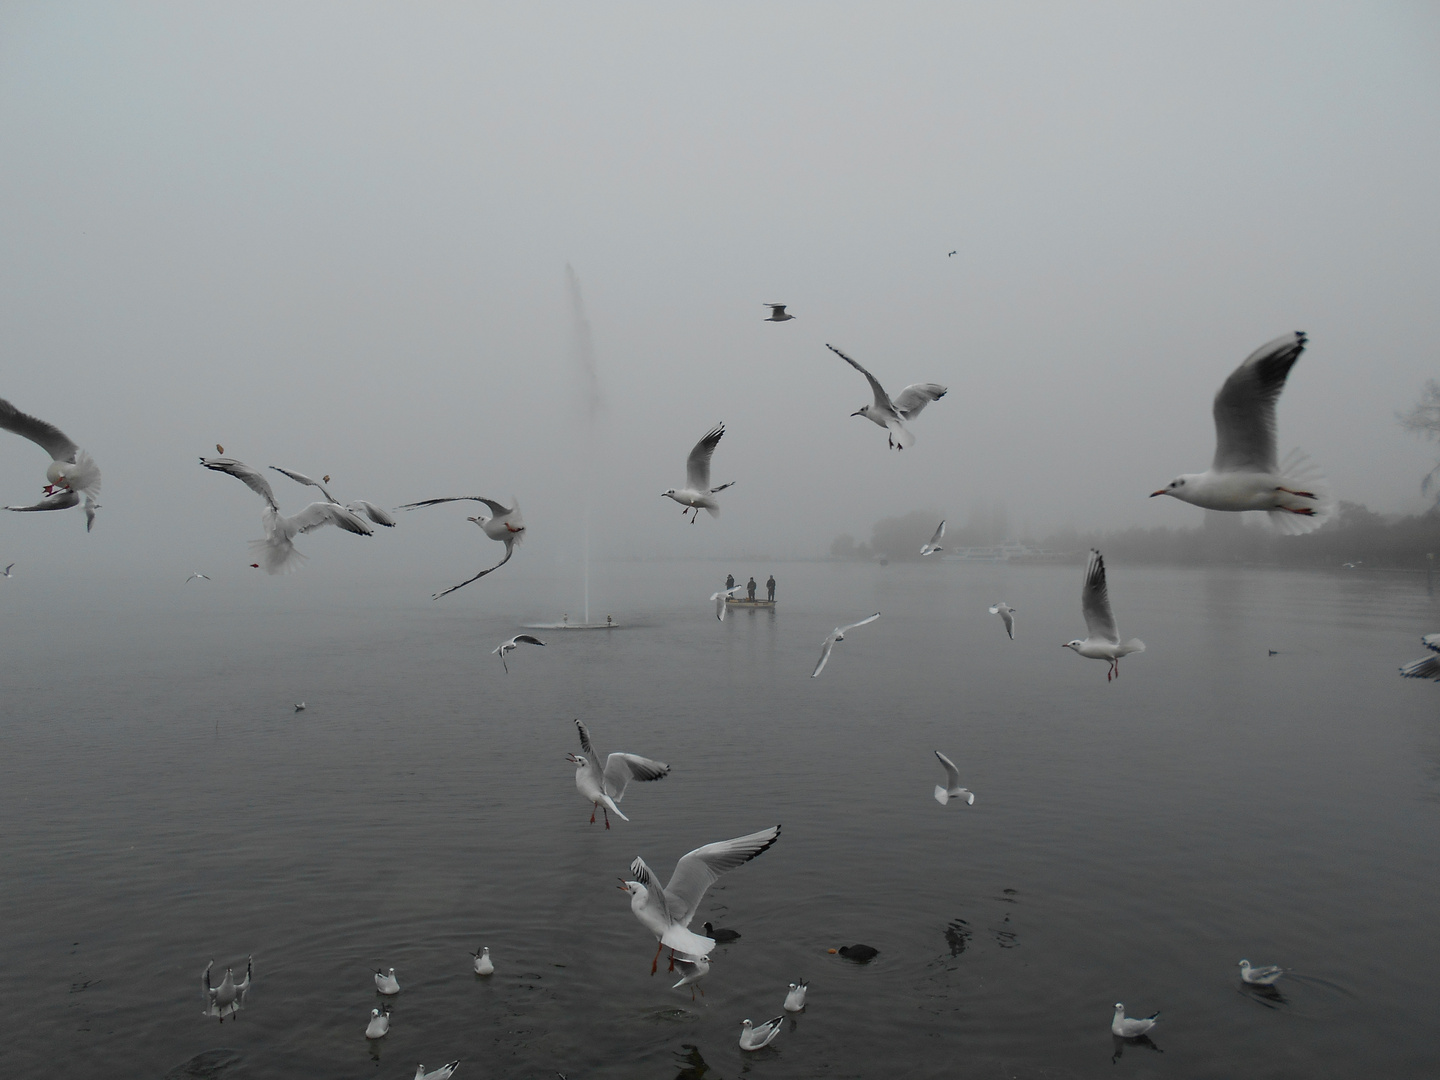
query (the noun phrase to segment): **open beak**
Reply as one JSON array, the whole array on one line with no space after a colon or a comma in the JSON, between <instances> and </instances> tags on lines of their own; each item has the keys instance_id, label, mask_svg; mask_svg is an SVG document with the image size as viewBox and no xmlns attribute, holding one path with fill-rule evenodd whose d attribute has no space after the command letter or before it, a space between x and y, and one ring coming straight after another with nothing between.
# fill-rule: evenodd
<instances>
[{"instance_id":1,"label":"open beak","mask_svg":"<svg viewBox=\"0 0 1440 1080\"><path fill-rule=\"evenodd\" d=\"M624 891L628 894L630 891L627 884L624 879L616 879L621 881L621 884L617 887L622 891Z\"/></svg>"},{"instance_id":2,"label":"open beak","mask_svg":"<svg viewBox=\"0 0 1440 1080\"><path fill-rule=\"evenodd\" d=\"M1166 494L1167 489L1162 489L1151 493L1150 497L1154 497Z\"/></svg>"},{"instance_id":3,"label":"open beak","mask_svg":"<svg viewBox=\"0 0 1440 1080\"><path fill-rule=\"evenodd\" d=\"M857 416L863 416L863 411L857 411L850 414L852 417Z\"/></svg>"}]
</instances>

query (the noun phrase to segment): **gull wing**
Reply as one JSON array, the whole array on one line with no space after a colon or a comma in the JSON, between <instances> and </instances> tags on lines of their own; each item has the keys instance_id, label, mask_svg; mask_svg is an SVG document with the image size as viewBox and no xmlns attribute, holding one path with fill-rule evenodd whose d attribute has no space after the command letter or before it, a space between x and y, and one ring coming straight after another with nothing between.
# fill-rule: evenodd
<instances>
[{"instance_id":1,"label":"gull wing","mask_svg":"<svg viewBox=\"0 0 1440 1080\"><path fill-rule=\"evenodd\" d=\"M34 442L51 455L52 460L75 463L79 447L54 425L24 413L17 409L5 399L0 399L0 427Z\"/></svg>"},{"instance_id":2,"label":"gull wing","mask_svg":"<svg viewBox=\"0 0 1440 1080\"><path fill-rule=\"evenodd\" d=\"M745 587L738 585L730 589L720 591L712 595L710 599L716 603L716 616L718 620L724 621L726 612L726 600L731 596L738 595Z\"/></svg>"},{"instance_id":3,"label":"gull wing","mask_svg":"<svg viewBox=\"0 0 1440 1080\"><path fill-rule=\"evenodd\" d=\"M1215 472L1238 471L1274 472L1277 466L1275 408L1289 372L1305 348L1307 337L1302 331L1275 339L1262 346L1243 361L1227 379L1215 397L1213 408L1217 442L1212 468Z\"/></svg>"},{"instance_id":4,"label":"gull wing","mask_svg":"<svg viewBox=\"0 0 1440 1080\"><path fill-rule=\"evenodd\" d=\"M689 924L705 891L724 873L748 862L772 846L778 839L782 827L778 825L736 838L702 846L682 856L664 892L668 911L672 920L683 927Z\"/></svg>"},{"instance_id":5,"label":"gull wing","mask_svg":"<svg viewBox=\"0 0 1440 1080\"><path fill-rule=\"evenodd\" d=\"M68 509L78 504L80 500L79 492L67 489L57 489L50 495L42 497L36 504L25 506L5 506L7 510L23 512L31 512Z\"/></svg>"},{"instance_id":6,"label":"gull wing","mask_svg":"<svg viewBox=\"0 0 1440 1080\"><path fill-rule=\"evenodd\" d=\"M271 509L278 513L278 506L272 489L267 479L261 473L237 459L225 457L212 458L200 457L200 464L205 468L234 476L263 498Z\"/></svg>"},{"instance_id":7,"label":"gull wing","mask_svg":"<svg viewBox=\"0 0 1440 1080\"><path fill-rule=\"evenodd\" d=\"M1399 669L1402 676L1409 678L1425 678L1440 681L1440 657L1430 655L1405 665Z\"/></svg>"},{"instance_id":8,"label":"gull wing","mask_svg":"<svg viewBox=\"0 0 1440 1080\"><path fill-rule=\"evenodd\" d=\"M359 499L344 505L353 513L363 514L376 524L387 527L393 527L398 523L387 511L367 500Z\"/></svg>"},{"instance_id":9,"label":"gull wing","mask_svg":"<svg viewBox=\"0 0 1440 1080\"><path fill-rule=\"evenodd\" d=\"M940 541L944 535L946 527L946 521L942 520L932 536L928 542L922 546L921 555L927 555L936 551L943 550L940 545Z\"/></svg>"},{"instance_id":10,"label":"gull wing","mask_svg":"<svg viewBox=\"0 0 1440 1080\"><path fill-rule=\"evenodd\" d=\"M397 507L398 510L409 510L457 501L476 501L484 503L497 516L510 513L514 507L505 507L489 498L474 496L459 496L457 497L443 497L419 501Z\"/></svg>"},{"instance_id":11,"label":"gull wing","mask_svg":"<svg viewBox=\"0 0 1440 1080\"><path fill-rule=\"evenodd\" d=\"M946 789L951 790L959 786L959 776L958 769L950 759L940 751L936 750L935 755L939 760L947 773Z\"/></svg>"},{"instance_id":12,"label":"gull wing","mask_svg":"<svg viewBox=\"0 0 1440 1080\"><path fill-rule=\"evenodd\" d=\"M646 887L649 895L650 902L656 905L668 923L675 921L671 916L667 897L665 892L643 858L638 857L631 864L630 871L634 880Z\"/></svg>"},{"instance_id":13,"label":"gull wing","mask_svg":"<svg viewBox=\"0 0 1440 1080\"><path fill-rule=\"evenodd\" d=\"M901 418L907 420L914 420L929 402L940 399L948 392L948 388L934 383L907 385L893 401L894 408Z\"/></svg>"},{"instance_id":14,"label":"gull wing","mask_svg":"<svg viewBox=\"0 0 1440 1080\"><path fill-rule=\"evenodd\" d=\"M617 803L621 801L630 780L647 781L659 780L668 775L670 768L669 764L627 753L618 752L608 755L604 769L604 791Z\"/></svg>"},{"instance_id":15,"label":"gull wing","mask_svg":"<svg viewBox=\"0 0 1440 1080\"><path fill-rule=\"evenodd\" d=\"M819 659L811 677L813 678L819 675L827 664L837 638L833 633L825 639Z\"/></svg>"},{"instance_id":16,"label":"gull wing","mask_svg":"<svg viewBox=\"0 0 1440 1080\"><path fill-rule=\"evenodd\" d=\"M837 633L841 635L855 628L874 622L880 617L880 613L877 612L872 615L855 623L850 624L837 628Z\"/></svg>"},{"instance_id":17,"label":"gull wing","mask_svg":"<svg viewBox=\"0 0 1440 1080\"><path fill-rule=\"evenodd\" d=\"M1423 636L1421 640L1424 645L1432 651L1440 652L1440 633L1431 633Z\"/></svg>"},{"instance_id":18,"label":"gull wing","mask_svg":"<svg viewBox=\"0 0 1440 1080\"><path fill-rule=\"evenodd\" d=\"M687 459L687 486L698 492L707 492L710 487L710 465L714 450L724 433L724 422L718 424L695 445Z\"/></svg>"},{"instance_id":19,"label":"gull wing","mask_svg":"<svg viewBox=\"0 0 1440 1080\"><path fill-rule=\"evenodd\" d=\"M1120 642L1118 632L1108 596L1106 575L1103 558L1097 549L1092 549L1082 589L1082 607L1089 637L1116 643Z\"/></svg>"},{"instance_id":20,"label":"gull wing","mask_svg":"<svg viewBox=\"0 0 1440 1080\"><path fill-rule=\"evenodd\" d=\"M332 523L344 530L358 535L367 536L373 535L373 530L360 518L342 506L331 502L316 502L310 504L293 516L280 519L290 535L305 533Z\"/></svg>"},{"instance_id":21,"label":"gull wing","mask_svg":"<svg viewBox=\"0 0 1440 1080\"><path fill-rule=\"evenodd\" d=\"M432 599L438 599L461 588L481 578L498 569L510 560L513 554L515 544L512 539L505 539L506 552L504 558L494 566L482 571L473 577L454 586L448 588L434 595Z\"/></svg>"},{"instance_id":22,"label":"gull wing","mask_svg":"<svg viewBox=\"0 0 1440 1080\"><path fill-rule=\"evenodd\" d=\"M520 634L513 638L512 641L522 643L526 643L545 647L546 643L531 635L527 634Z\"/></svg>"},{"instance_id":23,"label":"gull wing","mask_svg":"<svg viewBox=\"0 0 1440 1080\"><path fill-rule=\"evenodd\" d=\"M324 496L327 502L338 502L329 491L325 488L321 482L317 481L305 474L270 465L271 469L278 472L303 485L317 488Z\"/></svg>"},{"instance_id":24,"label":"gull wing","mask_svg":"<svg viewBox=\"0 0 1440 1080\"><path fill-rule=\"evenodd\" d=\"M762 305L772 308L772 317L783 315L785 312L786 304L779 304L771 302L766 302Z\"/></svg>"},{"instance_id":25,"label":"gull wing","mask_svg":"<svg viewBox=\"0 0 1440 1080\"><path fill-rule=\"evenodd\" d=\"M868 370L837 348L827 343L827 347L838 355L854 368L865 376L871 386L876 408L898 418L898 414L895 406L882 386Z\"/></svg>"},{"instance_id":26,"label":"gull wing","mask_svg":"<svg viewBox=\"0 0 1440 1080\"><path fill-rule=\"evenodd\" d=\"M583 753L593 764L596 760L596 755L591 742L588 730L584 724L580 719L576 718L574 722L578 731Z\"/></svg>"}]
</instances>

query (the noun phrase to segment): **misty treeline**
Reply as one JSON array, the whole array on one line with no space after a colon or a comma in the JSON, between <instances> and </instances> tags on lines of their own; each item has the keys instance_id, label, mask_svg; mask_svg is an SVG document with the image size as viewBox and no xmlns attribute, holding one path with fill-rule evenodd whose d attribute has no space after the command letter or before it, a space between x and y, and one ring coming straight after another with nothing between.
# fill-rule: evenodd
<instances>
[{"instance_id":1,"label":"misty treeline","mask_svg":"<svg viewBox=\"0 0 1440 1080\"><path fill-rule=\"evenodd\" d=\"M1201 523L1189 528L1136 527L1108 532L1065 530L1044 536L1004 535L1003 514L978 515L961 527L948 526L943 545L951 558L969 548L987 548L1004 543L1022 545L1033 550L1080 560L1092 546L1114 559L1140 563L1193 564L1253 564L1336 567L1349 563L1368 568L1423 569L1430 553L1440 554L1440 507L1414 516L1381 515L1357 503L1342 500L1333 519L1315 532L1295 537L1273 533L1257 515L1202 511ZM920 551L943 516L936 511L917 511L877 522L867 543L843 534L831 544L830 555L837 558L921 560Z\"/></svg>"}]
</instances>

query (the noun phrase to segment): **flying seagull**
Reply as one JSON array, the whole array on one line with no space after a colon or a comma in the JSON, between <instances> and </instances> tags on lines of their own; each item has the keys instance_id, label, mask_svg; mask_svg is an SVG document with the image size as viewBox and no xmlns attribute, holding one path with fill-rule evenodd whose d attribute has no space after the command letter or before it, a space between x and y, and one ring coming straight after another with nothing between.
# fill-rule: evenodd
<instances>
[{"instance_id":1,"label":"flying seagull","mask_svg":"<svg viewBox=\"0 0 1440 1080\"><path fill-rule=\"evenodd\" d=\"M946 786L937 785L934 790L934 798L942 805L946 805L951 798L964 799L968 805L973 805L975 798L974 794L959 784L959 773L957 768L951 760L937 749L934 754L939 760L944 768L947 775Z\"/></svg>"},{"instance_id":2,"label":"flying seagull","mask_svg":"<svg viewBox=\"0 0 1440 1080\"><path fill-rule=\"evenodd\" d=\"M0 572L0 577L8 579L13 577L12 569L15 564L14 561L6 566L2 572Z\"/></svg>"},{"instance_id":3,"label":"flying seagull","mask_svg":"<svg viewBox=\"0 0 1440 1080\"><path fill-rule=\"evenodd\" d=\"M208 962L202 976L207 1005L206 1015L219 1017L221 1024L226 1016L233 1016L243 1007L245 998L251 985L253 970L253 957L247 957L245 978L237 984L233 974L233 968L227 968L221 983L217 986L212 985L210 975L214 960Z\"/></svg>"},{"instance_id":4,"label":"flying seagull","mask_svg":"<svg viewBox=\"0 0 1440 1080\"><path fill-rule=\"evenodd\" d=\"M747 1018L743 1022L739 1043L742 1050L751 1051L758 1050L768 1045L778 1036L783 1020L782 1015L765 1022L757 1027L752 1025L752 1021Z\"/></svg>"},{"instance_id":5,"label":"flying seagull","mask_svg":"<svg viewBox=\"0 0 1440 1080\"><path fill-rule=\"evenodd\" d=\"M94 525L94 510L100 506L96 500L101 486L100 469L88 452L82 450L54 425L19 411L8 400L0 399L0 427L31 440L48 453L52 459L46 471L47 484L43 488L45 498L30 506L9 506L5 509L24 511L41 511L67 509L77 504L84 497L88 533Z\"/></svg>"},{"instance_id":6,"label":"flying seagull","mask_svg":"<svg viewBox=\"0 0 1440 1080\"><path fill-rule=\"evenodd\" d=\"M595 808L600 808L604 815L606 829L610 828L608 813L613 810L622 820L630 820L618 808L630 780L649 781L662 779L670 772L670 766L666 763L632 754L620 752L610 753L601 769L598 755L593 748L587 728L578 717L575 721L583 751L582 755L569 754L566 758L576 766L575 782L577 789L592 805L591 825L595 820Z\"/></svg>"},{"instance_id":7,"label":"flying seagull","mask_svg":"<svg viewBox=\"0 0 1440 1080\"><path fill-rule=\"evenodd\" d=\"M721 875L742 865L765 851L778 840L782 828L778 824L751 834L702 846L681 857L668 883L662 888L642 858L637 857L629 868L635 880L622 881L620 888L630 894L632 911L640 922L657 937L659 943L652 964L652 975L656 970L661 949L665 948L691 959L708 956L715 943L713 939L695 934L687 928L705 892Z\"/></svg>"},{"instance_id":8,"label":"flying seagull","mask_svg":"<svg viewBox=\"0 0 1440 1080\"><path fill-rule=\"evenodd\" d=\"M688 510L692 512L691 523L697 518L699 509L704 508L713 517L719 517L719 506L712 496L734 485L734 481L715 487L710 487L710 470L711 460L716 446L724 434L724 423L718 424L695 445L687 459L687 487L682 489L670 489L661 493L661 497L668 497L683 506L682 515Z\"/></svg>"},{"instance_id":9,"label":"flying seagull","mask_svg":"<svg viewBox=\"0 0 1440 1080\"><path fill-rule=\"evenodd\" d=\"M293 536L330 524L357 535L370 536L373 530L351 511L332 502L313 502L291 517L281 517L273 491L268 481L261 473L236 459L226 457L214 458L200 457L200 464L207 469L231 475L240 480L266 502L266 508L261 516L266 535L265 539L249 541L251 553L270 575L292 572L304 563L305 557L292 545Z\"/></svg>"},{"instance_id":10,"label":"flying seagull","mask_svg":"<svg viewBox=\"0 0 1440 1080\"><path fill-rule=\"evenodd\" d=\"M1402 676L1410 678L1422 678L1440 681L1440 654L1440 642L1440 633L1433 633L1422 636L1422 642L1432 654L1407 664L1399 669Z\"/></svg>"},{"instance_id":11,"label":"flying seagull","mask_svg":"<svg viewBox=\"0 0 1440 1080\"><path fill-rule=\"evenodd\" d=\"M786 304L767 302L762 306L769 306L772 310L772 315L763 321L772 321L779 322L793 320L794 316L786 313Z\"/></svg>"},{"instance_id":12,"label":"flying seagull","mask_svg":"<svg viewBox=\"0 0 1440 1080\"><path fill-rule=\"evenodd\" d=\"M822 644L822 651L818 662L811 677L818 677L827 664L835 643L844 640L845 633L856 628L872 622L880 617L880 613L878 612L855 623L835 628Z\"/></svg>"},{"instance_id":13,"label":"flying seagull","mask_svg":"<svg viewBox=\"0 0 1440 1080\"><path fill-rule=\"evenodd\" d=\"M1102 555L1092 548L1082 589L1082 608L1087 627L1087 638L1071 640L1063 645L1083 657L1106 660L1109 664L1107 682L1118 676L1118 661L1124 656L1145 650L1145 644L1137 638L1121 644L1108 596L1105 568Z\"/></svg>"},{"instance_id":14,"label":"flying seagull","mask_svg":"<svg viewBox=\"0 0 1440 1080\"><path fill-rule=\"evenodd\" d=\"M209 576L197 571L193 571L191 575L186 579L184 583L187 584L191 581L197 579L212 580Z\"/></svg>"},{"instance_id":15,"label":"flying seagull","mask_svg":"<svg viewBox=\"0 0 1440 1080\"><path fill-rule=\"evenodd\" d=\"M874 404L865 405L850 415L865 417L888 431L890 447L904 449L914 444L915 437L903 422L916 418L928 403L944 396L948 388L932 383L907 385L893 401L878 381L868 370L837 348L827 343L827 347L864 375L873 390Z\"/></svg>"},{"instance_id":16,"label":"flying seagull","mask_svg":"<svg viewBox=\"0 0 1440 1080\"><path fill-rule=\"evenodd\" d=\"M547 644L530 634L519 634L498 646L492 653L501 656L503 668L508 675L508 663L506 663L506 655L517 648L522 643L543 646Z\"/></svg>"},{"instance_id":17,"label":"flying seagull","mask_svg":"<svg viewBox=\"0 0 1440 1080\"><path fill-rule=\"evenodd\" d=\"M294 710L297 714L302 711L305 711L307 707L306 703L304 701L294 704Z\"/></svg>"},{"instance_id":18,"label":"flying seagull","mask_svg":"<svg viewBox=\"0 0 1440 1080\"><path fill-rule=\"evenodd\" d=\"M738 596L746 586L738 585L731 588L714 593L709 599L716 604L716 616L718 620L723 622L726 616L726 600L733 596Z\"/></svg>"},{"instance_id":19,"label":"flying seagull","mask_svg":"<svg viewBox=\"0 0 1440 1080\"><path fill-rule=\"evenodd\" d=\"M711 966L709 955L692 959L681 957L676 957L674 962L682 977L671 988L676 989L686 986L690 986L692 991L692 1002L695 998L695 990L698 988L701 995L705 995L703 989L696 986L699 980L709 973Z\"/></svg>"},{"instance_id":20,"label":"flying seagull","mask_svg":"<svg viewBox=\"0 0 1440 1080\"><path fill-rule=\"evenodd\" d=\"M1226 380L1214 399L1213 414L1216 430L1216 451L1211 467L1206 472L1180 475L1151 496L1165 495L1208 509L1222 511L1264 511L1277 529L1293 535L1317 529L1333 512L1334 504L1318 471L1297 450L1277 465L1275 410L1288 374L1306 346L1306 334L1295 331L1263 345L1244 360Z\"/></svg>"},{"instance_id":21,"label":"flying seagull","mask_svg":"<svg viewBox=\"0 0 1440 1080\"><path fill-rule=\"evenodd\" d=\"M1122 1038L1137 1038L1146 1034L1154 1027L1160 1013L1158 1011L1147 1018L1129 1018L1124 1015L1124 1007L1122 1003L1116 1003L1111 1028L1113 1034Z\"/></svg>"},{"instance_id":22,"label":"flying seagull","mask_svg":"<svg viewBox=\"0 0 1440 1080\"><path fill-rule=\"evenodd\" d=\"M363 515L376 524L387 527L395 527L396 521L390 513L370 501L361 499L346 503L342 503L333 497L324 484L331 480L327 474L322 481L317 481L304 474L271 465L271 469L280 473L299 483L317 488L328 501L342 505L354 514Z\"/></svg>"},{"instance_id":23,"label":"flying seagull","mask_svg":"<svg viewBox=\"0 0 1440 1080\"><path fill-rule=\"evenodd\" d=\"M921 556L927 556L936 552L944 550L939 542L943 537L945 532L946 524L945 520L942 520L929 541L921 547Z\"/></svg>"},{"instance_id":24,"label":"flying seagull","mask_svg":"<svg viewBox=\"0 0 1440 1080\"><path fill-rule=\"evenodd\" d=\"M993 614L1000 614L1009 638L1014 639L1015 614L1017 609L1011 607L1003 600L988 608L989 612Z\"/></svg>"},{"instance_id":25,"label":"flying seagull","mask_svg":"<svg viewBox=\"0 0 1440 1080\"><path fill-rule=\"evenodd\" d=\"M439 599L491 573L507 563L513 555L514 548L523 540L526 528L519 508L518 499L512 496L513 506L507 508L495 501L477 496L435 498L401 506L398 510L409 510L457 501L476 501L484 503L494 514L488 518L482 515L472 516L465 519L476 524L491 539L505 544L505 555L499 563L458 584L434 594L433 599Z\"/></svg>"}]
</instances>

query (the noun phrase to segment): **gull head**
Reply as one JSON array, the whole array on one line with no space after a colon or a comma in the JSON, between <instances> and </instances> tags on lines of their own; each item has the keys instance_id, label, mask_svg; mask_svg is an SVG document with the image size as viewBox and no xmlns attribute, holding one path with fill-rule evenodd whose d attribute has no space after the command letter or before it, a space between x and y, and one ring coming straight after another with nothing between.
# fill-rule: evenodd
<instances>
[{"instance_id":1,"label":"gull head","mask_svg":"<svg viewBox=\"0 0 1440 1080\"><path fill-rule=\"evenodd\" d=\"M1185 491L1187 480L1196 479L1192 474L1186 474L1173 479L1168 485L1151 493L1150 497L1168 495L1182 499L1189 493Z\"/></svg>"},{"instance_id":2,"label":"gull head","mask_svg":"<svg viewBox=\"0 0 1440 1080\"><path fill-rule=\"evenodd\" d=\"M659 497L669 497L674 498L676 494L676 489L669 489L661 493Z\"/></svg>"},{"instance_id":3,"label":"gull head","mask_svg":"<svg viewBox=\"0 0 1440 1080\"><path fill-rule=\"evenodd\" d=\"M467 517L466 520L470 521L483 528L483 527L490 519L483 515L472 516Z\"/></svg>"},{"instance_id":4,"label":"gull head","mask_svg":"<svg viewBox=\"0 0 1440 1080\"><path fill-rule=\"evenodd\" d=\"M1076 639L1062 645L1063 647L1078 651L1079 649L1084 643L1081 639Z\"/></svg>"},{"instance_id":5,"label":"gull head","mask_svg":"<svg viewBox=\"0 0 1440 1080\"><path fill-rule=\"evenodd\" d=\"M589 763L587 758L582 755L578 755L571 753L567 755L567 760L573 764L579 769L587 767Z\"/></svg>"},{"instance_id":6,"label":"gull head","mask_svg":"<svg viewBox=\"0 0 1440 1080\"><path fill-rule=\"evenodd\" d=\"M868 419L869 413L870 405L866 405L851 414L852 417L856 416L867 417Z\"/></svg>"},{"instance_id":7,"label":"gull head","mask_svg":"<svg viewBox=\"0 0 1440 1080\"><path fill-rule=\"evenodd\" d=\"M69 488L70 486L67 476L67 470L71 467L69 462L53 461L47 468L46 477L51 484L60 487Z\"/></svg>"}]
</instances>

